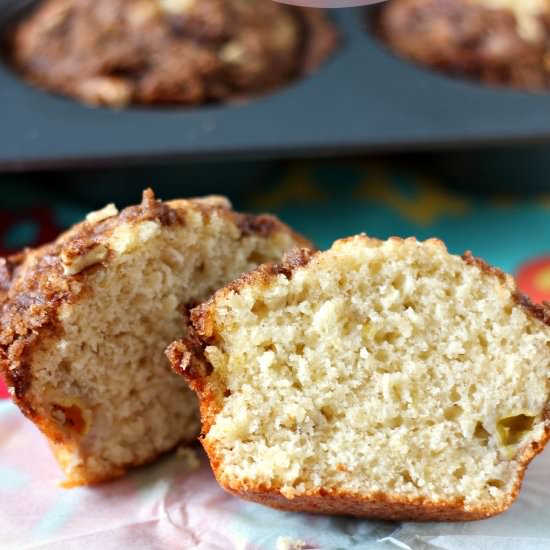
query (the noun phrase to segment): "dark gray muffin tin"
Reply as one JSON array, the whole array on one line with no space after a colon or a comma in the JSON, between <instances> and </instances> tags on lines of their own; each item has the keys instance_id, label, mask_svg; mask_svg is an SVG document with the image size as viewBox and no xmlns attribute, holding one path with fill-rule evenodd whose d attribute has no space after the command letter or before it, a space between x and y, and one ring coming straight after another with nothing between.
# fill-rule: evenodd
<instances>
[{"instance_id":1,"label":"dark gray muffin tin","mask_svg":"<svg viewBox=\"0 0 550 550\"><path fill-rule=\"evenodd\" d=\"M483 144L539 142L550 138L550 94L533 94L504 89L496 89L430 72L396 57L381 44L367 27L365 9L341 9L330 12L341 33L341 46L316 73L294 82L270 95L239 104L184 108L129 108L119 111L87 107L74 101L46 93L25 83L4 63L0 64L0 170L5 172L43 168L82 167L120 163L158 161L164 159L198 160L248 158L270 158L311 155L446 148ZM0 0L0 23L4 32L10 22L25 0Z\"/></svg>"}]
</instances>

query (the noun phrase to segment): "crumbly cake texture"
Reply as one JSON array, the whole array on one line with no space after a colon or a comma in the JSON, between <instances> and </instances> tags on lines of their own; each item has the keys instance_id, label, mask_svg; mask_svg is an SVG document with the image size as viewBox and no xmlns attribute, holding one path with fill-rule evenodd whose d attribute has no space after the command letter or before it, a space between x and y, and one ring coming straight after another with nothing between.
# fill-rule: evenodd
<instances>
[{"instance_id":1,"label":"crumbly cake texture","mask_svg":"<svg viewBox=\"0 0 550 550\"><path fill-rule=\"evenodd\" d=\"M219 484L235 495L280 509L361 516L395 520L472 520L491 516L507 509L517 496L527 464L543 448L550 434L549 388L550 372L550 315L546 306L535 306L518 291L512 278L466 253L462 258L448 253L442 241L393 238L383 242L362 235L335 242L330 250L318 254L305 250L290 254L281 266L263 266L216 292L211 299L190 312L194 333L171 345L167 353L176 371L183 375L200 398L202 425L201 439Z\"/></svg>"},{"instance_id":2,"label":"crumbly cake texture","mask_svg":"<svg viewBox=\"0 0 550 550\"><path fill-rule=\"evenodd\" d=\"M543 90L550 87L550 72L548 39L550 35L550 2L546 0L391 0L382 6L378 22L378 26L382 39L400 55L418 63L454 75L467 77L490 84L516 87L531 90Z\"/></svg>"},{"instance_id":3,"label":"crumbly cake texture","mask_svg":"<svg viewBox=\"0 0 550 550\"><path fill-rule=\"evenodd\" d=\"M88 104L122 107L128 104L182 104L193 105L264 93L318 67L336 45L336 31L322 11L285 6L266 0L97 0L47 0L17 26L12 41L13 64L29 81L42 88L79 99Z\"/></svg>"},{"instance_id":4,"label":"crumbly cake texture","mask_svg":"<svg viewBox=\"0 0 550 550\"><path fill-rule=\"evenodd\" d=\"M309 244L273 216L237 214L224 197L161 202L147 189L141 204L118 212L113 204L88 215L87 220L61 235L54 243L0 261L0 287L3 301L0 305L0 367L16 405L45 433L63 469L69 486L97 482L121 475L128 467L145 463L183 442L197 438L199 425L197 400L184 381L173 373L164 354L165 347L185 331L182 320L186 307L208 297L216 289L265 261L280 261L286 251Z\"/></svg>"}]
</instances>

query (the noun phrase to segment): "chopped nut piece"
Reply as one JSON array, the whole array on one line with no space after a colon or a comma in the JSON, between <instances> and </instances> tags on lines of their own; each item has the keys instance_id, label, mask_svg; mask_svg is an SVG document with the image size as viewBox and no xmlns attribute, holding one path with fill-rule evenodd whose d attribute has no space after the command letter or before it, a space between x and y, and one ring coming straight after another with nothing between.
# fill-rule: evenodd
<instances>
[{"instance_id":1,"label":"chopped nut piece","mask_svg":"<svg viewBox=\"0 0 550 550\"><path fill-rule=\"evenodd\" d=\"M210 195L202 198L195 199L193 200L199 204L203 204L208 207L215 207L228 208L232 208L232 204L229 199L223 196L217 195Z\"/></svg>"},{"instance_id":2,"label":"chopped nut piece","mask_svg":"<svg viewBox=\"0 0 550 550\"><path fill-rule=\"evenodd\" d=\"M126 105L130 102L132 95L132 86L128 81L120 78L110 77L94 77L82 82L79 88L83 99L88 103L95 105L105 105L113 107L122 107Z\"/></svg>"},{"instance_id":3,"label":"chopped nut piece","mask_svg":"<svg viewBox=\"0 0 550 550\"><path fill-rule=\"evenodd\" d=\"M105 245L98 244L87 252L81 255L77 255L73 257L64 250L61 254L61 259L63 263L64 271L65 275L74 275L79 273L88 267L98 263L105 259L108 253L108 249Z\"/></svg>"},{"instance_id":4,"label":"chopped nut piece","mask_svg":"<svg viewBox=\"0 0 550 550\"><path fill-rule=\"evenodd\" d=\"M196 0L160 0L161 7L167 12L177 14L179 14L189 10L196 4Z\"/></svg>"},{"instance_id":5,"label":"chopped nut piece","mask_svg":"<svg viewBox=\"0 0 550 550\"><path fill-rule=\"evenodd\" d=\"M106 219L110 217L116 216L118 214L118 210L113 203L110 203L103 208L99 210L91 212L86 216L86 221L93 224L97 223Z\"/></svg>"},{"instance_id":6,"label":"chopped nut piece","mask_svg":"<svg viewBox=\"0 0 550 550\"><path fill-rule=\"evenodd\" d=\"M219 57L224 61L228 63L234 63L238 64L244 62L246 55L246 51L242 44L236 41L230 41L221 48L219 53Z\"/></svg>"}]
</instances>

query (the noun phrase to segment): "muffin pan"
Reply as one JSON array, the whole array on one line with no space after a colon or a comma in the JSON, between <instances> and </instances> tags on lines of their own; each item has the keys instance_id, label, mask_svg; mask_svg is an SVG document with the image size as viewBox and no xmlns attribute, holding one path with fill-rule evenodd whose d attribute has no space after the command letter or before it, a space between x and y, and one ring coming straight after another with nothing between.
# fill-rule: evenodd
<instances>
[{"instance_id":1,"label":"muffin pan","mask_svg":"<svg viewBox=\"0 0 550 550\"><path fill-rule=\"evenodd\" d=\"M71 100L51 95L27 84L4 63L0 65L0 171L8 171L150 161L163 159L204 160L219 158L265 158L378 151L393 151L465 146L476 144L515 143L550 139L550 95L491 88L431 72L397 57L382 45L365 24L365 9L332 10L331 15L341 33L341 45L318 71L266 96L240 103L190 108L128 108L118 111L101 108L90 108ZM0 22L4 33L14 16L28 0L0 0Z\"/></svg>"}]
</instances>

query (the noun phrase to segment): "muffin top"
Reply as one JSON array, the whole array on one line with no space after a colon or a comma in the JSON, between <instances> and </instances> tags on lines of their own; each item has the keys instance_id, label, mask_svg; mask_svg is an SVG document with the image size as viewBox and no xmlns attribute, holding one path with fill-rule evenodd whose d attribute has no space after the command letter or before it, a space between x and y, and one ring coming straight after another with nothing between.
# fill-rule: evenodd
<instances>
[{"instance_id":1,"label":"muffin top","mask_svg":"<svg viewBox=\"0 0 550 550\"><path fill-rule=\"evenodd\" d=\"M382 7L379 22L379 29L383 39L399 54L415 62L449 73L474 79L493 85L508 86L533 90L542 90L550 88L550 72L548 42L550 34L550 3L546 0L391 0Z\"/></svg>"},{"instance_id":2,"label":"muffin top","mask_svg":"<svg viewBox=\"0 0 550 550\"><path fill-rule=\"evenodd\" d=\"M234 96L255 94L270 90L318 64L330 51L334 43L334 31L320 12L284 6L265 0L47 0L17 26L12 41L13 62L19 71L36 85L61 94L75 97L87 103L119 107L130 103L153 104L197 104L222 100Z\"/></svg>"}]
</instances>

